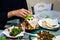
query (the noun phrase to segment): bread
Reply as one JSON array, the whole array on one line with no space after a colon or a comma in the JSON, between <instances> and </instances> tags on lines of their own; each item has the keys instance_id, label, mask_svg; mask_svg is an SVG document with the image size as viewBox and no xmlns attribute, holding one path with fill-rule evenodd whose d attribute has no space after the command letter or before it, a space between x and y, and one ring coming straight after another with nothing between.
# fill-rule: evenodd
<instances>
[{"instance_id":1,"label":"bread","mask_svg":"<svg viewBox=\"0 0 60 40\"><path fill-rule=\"evenodd\" d=\"M57 24L55 21L49 18L45 18L47 19L43 19L42 24L43 26L47 26L47 28L52 28L56 26Z\"/></svg>"}]
</instances>

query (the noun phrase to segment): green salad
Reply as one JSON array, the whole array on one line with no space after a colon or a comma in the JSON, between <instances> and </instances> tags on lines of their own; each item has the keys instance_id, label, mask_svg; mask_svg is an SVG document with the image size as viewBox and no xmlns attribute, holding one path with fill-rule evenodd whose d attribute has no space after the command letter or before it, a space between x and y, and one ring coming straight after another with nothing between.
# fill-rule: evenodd
<instances>
[{"instance_id":1,"label":"green salad","mask_svg":"<svg viewBox=\"0 0 60 40\"><path fill-rule=\"evenodd\" d=\"M29 15L24 19L28 19L28 20L33 17L30 15Z\"/></svg>"},{"instance_id":2,"label":"green salad","mask_svg":"<svg viewBox=\"0 0 60 40\"><path fill-rule=\"evenodd\" d=\"M16 28L14 27L10 33L11 36L15 36L23 31L21 28Z\"/></svg>"}]
</instances>

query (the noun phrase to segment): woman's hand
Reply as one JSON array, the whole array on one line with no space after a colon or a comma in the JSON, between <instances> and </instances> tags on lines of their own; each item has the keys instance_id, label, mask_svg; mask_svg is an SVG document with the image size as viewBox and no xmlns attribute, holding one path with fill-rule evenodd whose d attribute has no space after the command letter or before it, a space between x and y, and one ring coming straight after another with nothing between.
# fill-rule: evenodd
<instances>
[{"instance_id":1,"label":"woman's hand","mask_svg":"<svg viewBox=\"0 0 60 40\"><path fill-rule=\"evenodd\" d=\"M21 17L24 18L31 13L27 10L25 9L18 9L20 10L15 10L8 12L8 18L9 18L13 16Z\"/></svg>"}]
</instances>

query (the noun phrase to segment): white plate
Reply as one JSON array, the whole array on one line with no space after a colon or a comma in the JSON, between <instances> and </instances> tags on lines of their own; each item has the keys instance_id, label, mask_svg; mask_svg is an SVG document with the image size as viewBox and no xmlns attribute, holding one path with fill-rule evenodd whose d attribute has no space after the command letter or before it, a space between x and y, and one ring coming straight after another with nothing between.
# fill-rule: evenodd
<instances>
[{"instance_id":1,"label":"white plate","mask_svg":"<svg viewBox=\"0 0 60 40\"><path fill-rule=\"evenodd\" d=\"M54 29L59 28L59 25L57 19L51 19L55 22L56 26L55 27L49 28L47 26L43 26L42 23L43 20L47 20L46 21L50 19L51 18L44 18L40 20L39 19L38 24L42 27L48 29Z\"/></svg>"},{"instance_id":2,"label":"white plate","mask_svg":"<svg viewBox=\"0 0 60 40\"><path fill-rule=\"evenodd\" d=\"M58 36L57 36L51 39L54 40L60 40L60 35ZM36 37L34 38L31 39L33 40L38 40Z\"/></svg>"},{"instance_id":3,"label":"white plate","mask_svg":"<svg viewBox=\"0 0 60 40\"><path fill-rule=\"evenodd\" d=\"M55 37L54 36L53 40L60 40L60 35Z\"/></svg>"},{"instance_id":4,"label":"white plate","mask_svg":"<svg viewBox=\"0 0 60 40\"><path fill-rule=\"evenodd\" d=\"M5 35L10 38L16 38L22 36L24 36L25 31L24 30L20 33L14 37L15 36L11 36L9 35L14 26L12 27L10 27L4 30L3 33ZM9 28L10 31L8 31ZM17 28L19 27L14 27Z\"/></svg>"}]
</instances>

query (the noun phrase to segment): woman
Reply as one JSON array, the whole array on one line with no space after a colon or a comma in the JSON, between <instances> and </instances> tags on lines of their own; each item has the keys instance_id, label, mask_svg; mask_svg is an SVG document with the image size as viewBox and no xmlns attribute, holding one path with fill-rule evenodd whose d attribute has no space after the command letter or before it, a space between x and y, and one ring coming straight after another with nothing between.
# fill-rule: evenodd
<instances>
[{"instance_id":1,"label":"woman","mask_svg":"<svg viewBox=\"0 0 60 40\"><path fill-rule=\"evenodd\" d=\"M23 18L25 18L30 12L26 9L29 9L27 7L26 0L0 0L0 29L4 29L4 26L8 20L14 19L18 18L24 20Z\"/></svg>"}]
</instances>

